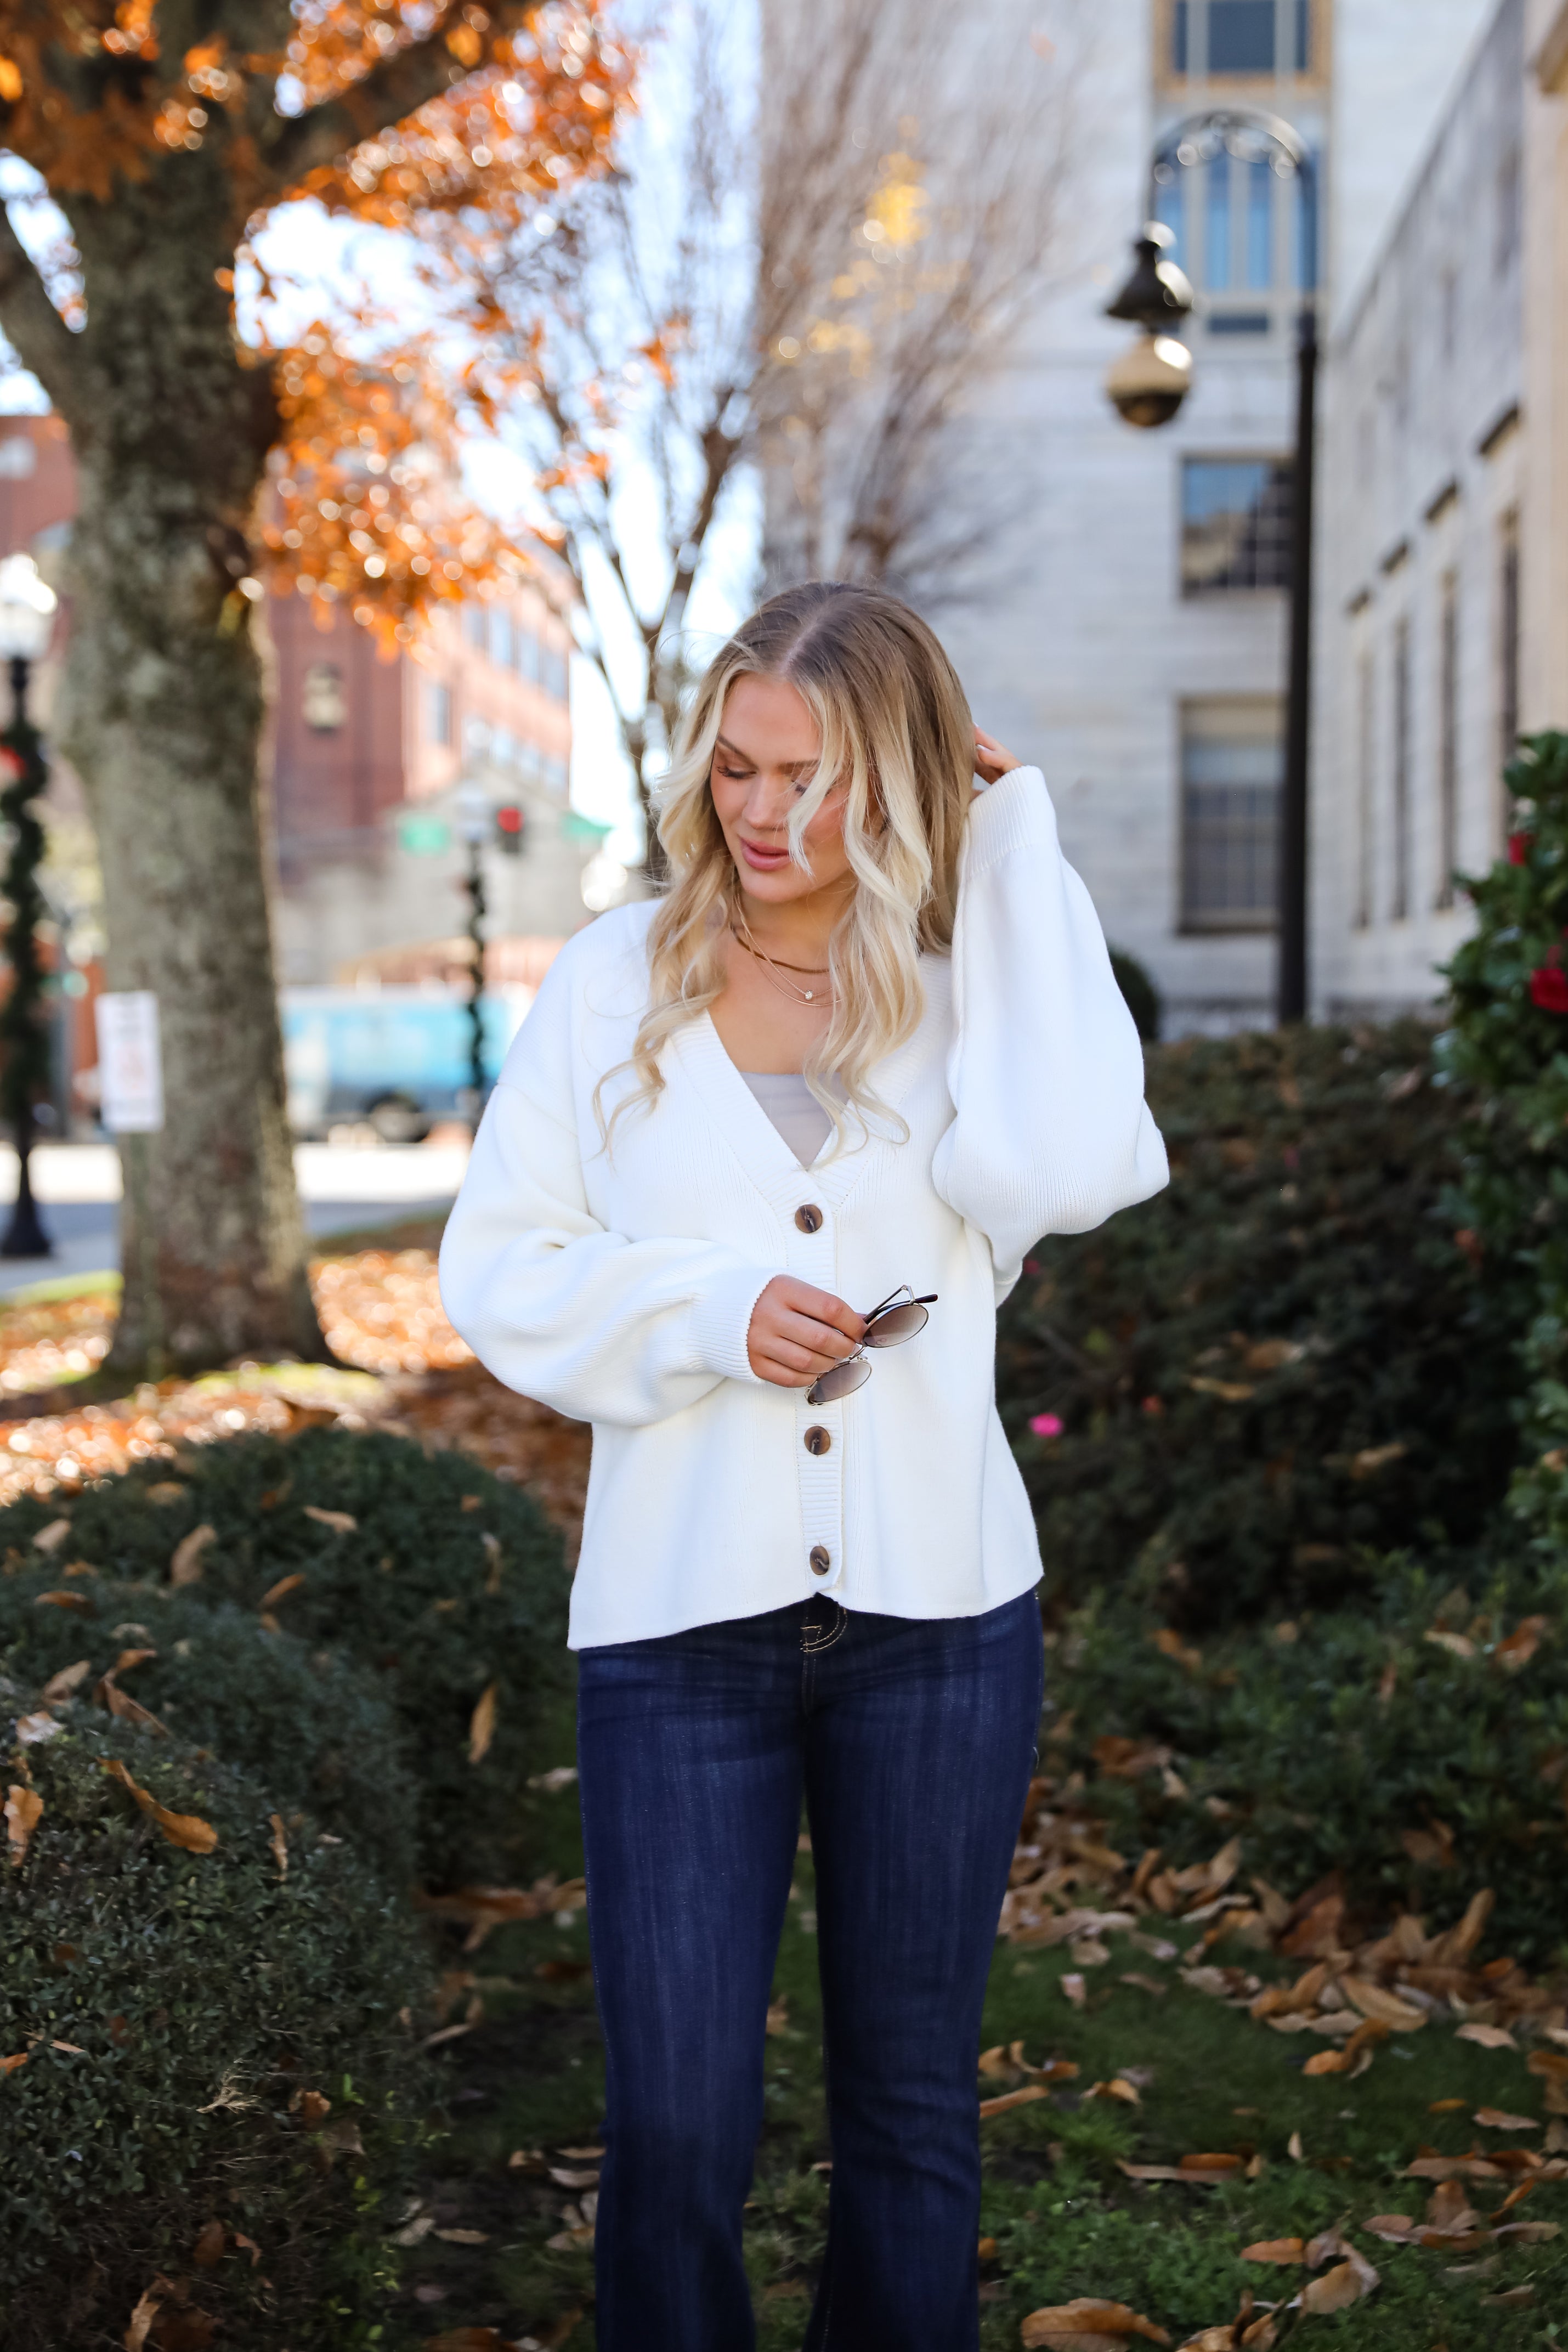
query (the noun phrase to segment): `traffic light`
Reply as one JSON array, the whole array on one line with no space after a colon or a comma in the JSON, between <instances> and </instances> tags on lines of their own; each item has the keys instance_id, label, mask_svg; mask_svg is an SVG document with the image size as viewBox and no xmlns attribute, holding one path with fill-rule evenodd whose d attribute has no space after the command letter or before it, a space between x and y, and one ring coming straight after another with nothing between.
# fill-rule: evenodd
<instances>
[{"instance_id":1,"label":"traffic light","mask_svg":"<svg viewBox=\"0 0 1568 2352\"><path fill-rule=\"evenodd\" d=\"M497 807L495 815L497 845L504 854L513 857L520 856L524 848L525 812L517 805L508 804Z\"/></svg>"}]
</instances>

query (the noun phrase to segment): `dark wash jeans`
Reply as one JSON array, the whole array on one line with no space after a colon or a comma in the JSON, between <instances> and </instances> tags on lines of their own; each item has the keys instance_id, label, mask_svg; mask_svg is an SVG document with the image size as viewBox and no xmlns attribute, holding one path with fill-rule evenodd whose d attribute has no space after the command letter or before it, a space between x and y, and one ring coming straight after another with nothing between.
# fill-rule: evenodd
<instances>
[{"instance_id":1,"label":"dark wash jeans","mask_svg":"<svg viewBox=\"0 0 1568 2352\"><path fill-rule=\"evenodd\" d=\"M971 2352L977 2344L978 2135L976 2061L988 1963L1033 1760L1042 1696L1043 1642L1034 1592L976 1618L924 1622L848 1612L823 1596L757 1617L580 1653L579 1756L593 1967L607 2055L607 2123L596 2234L599 2352L751 2352L755 2329L742 2257L742 2219L762 2116L765 2020L805 1796L815 1863L832 2168L826 2262L805 2340L807 2352Z\"/></svg>"}]
</instances>

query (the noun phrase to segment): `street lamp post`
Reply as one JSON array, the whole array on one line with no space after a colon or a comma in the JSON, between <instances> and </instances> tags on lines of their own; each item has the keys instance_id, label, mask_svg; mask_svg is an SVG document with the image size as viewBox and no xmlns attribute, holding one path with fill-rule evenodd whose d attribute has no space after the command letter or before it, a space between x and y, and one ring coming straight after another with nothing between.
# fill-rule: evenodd
<instances>
[{"instance_id":1,"label":"street lamp post","mask_svg":"<svg viewBox=\"0 0 1568 2352\"><path fill-rule=\"evenodd\" d=\"M1214 109L1181 123L1160 143L1152 163L1148 224L1135 245L1134 270L1106 314L1142 326L1143 339L1111 370L1106 391L1126 422L1144 429L1158 428L1178 414L1193 378L1191 354L1170 333L1193 309L1192 289L1168 257L1172 233L1153 218L1160 191L1181 170L1209 163L1223 152L1247 163L1270 163L1281 178L1300 180L1307 218L1317 220L1317 174L1312 152L1291 125L1279 117L1246 109ZM1316 438L1316 387L1320 355L1315 292L1307 286L1298 321L1296 425L1290 588L1289 677L1279 856L1277 1013L1281 1024L1304 1020L1308 1010L1308 891L1310 730L1312 680L1312 574Z\"/></svg>"},{"instance_id":2,"label":"street lamp post","mask_svg":"<svg viewBox=\"0 0 1568 2352\"><path fill-rule=\"evenodd\" d=\"M484 920L486 911L483 855L493 824L492 803L483 787L470 779L460 785L456 796L460 836L468 849L468 867L464 883L471 902L468 934L473 946L468 1011L470 1024L470 1087L473 1126L476 1129L484 1108L486 1082L484 1056Z\"/></svg>"},{"instance_id":3,"label":"street lamp post","mask_svg":"<svg viewBox=\"0 0 1568 2352\"><path fill-rule=\"evenodd\" d=\"M37 877L46 847L44 830L34 805L49 781L41 736L27 716L27 694L31 666L47 651L57 600L27 554L15 554L0 562L0 659L7 664L12 700L11 722L0 738L0 814L8 828L7 857L0 889L12 910L5 942L10 984L0 1013L0 1105L13 1131L18 1161L16 1199L6 1232L0 1241L0 1259L25 1259L52 1255L52 1244L39 1218L31 1186L30 1161L38 1103L49 1082L49 1037L39 1017L44 985L37 927L47 908Z\"/></svg>"}]
</instances>

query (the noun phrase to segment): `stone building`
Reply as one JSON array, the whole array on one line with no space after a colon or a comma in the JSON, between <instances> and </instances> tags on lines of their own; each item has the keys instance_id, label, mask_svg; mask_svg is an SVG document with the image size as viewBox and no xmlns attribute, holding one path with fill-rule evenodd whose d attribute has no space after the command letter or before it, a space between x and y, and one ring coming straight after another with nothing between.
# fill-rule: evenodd
<instances>
[{"instance_id":1,"label":"stone building","mask_svg":"<svg viewBox=\"0 0 1568 2352\"><path fill-rule=\"evenodd\" d=\"M1525 0L1500 0L1377 254L1336 325L1330 354L1323 439L1313 853L1315 1002L1321 1013L1383 1012L1435 999L1437 966L1457 948L1470 917L1455 873L1484 868L1500 851L1507 820L1500 772L1524 720L1522 703L1522 545L1531 529L1525 399Z\"/></svg>"},{"instance_id":2,"label":"stone building","mask_svg":"<svg viewBox=\"0 0 1568 2352\"><path fill-rule=\"evenodd\" d=\"M1491 0L1095 0L1093 39L1074 100L1081 130L1051 286L1001 377L976 389L972 430L988 463L1006 472L1009 516L979 592L935 613L980 719L1050 777L1068 853L1089 883L1111 938L1143 959L1165 994L1169 1030L1224 1030L1272 1017L1276 831L1281 782L1296 322L1304 293L1316 287L1327 322L1354 297L1451 90ZM1198 299L1190 330L1195 386L1176 423L1142 434L1122 424L1104 397L1104 377L1132 334L1103 314L1127 268L1156 142L1189 115L1230 103L1282 115L1315 154L1322 196L1309 217L1297 183L1230 158L1183 172L1161 199Z\"/></svg>"}]
</instances>

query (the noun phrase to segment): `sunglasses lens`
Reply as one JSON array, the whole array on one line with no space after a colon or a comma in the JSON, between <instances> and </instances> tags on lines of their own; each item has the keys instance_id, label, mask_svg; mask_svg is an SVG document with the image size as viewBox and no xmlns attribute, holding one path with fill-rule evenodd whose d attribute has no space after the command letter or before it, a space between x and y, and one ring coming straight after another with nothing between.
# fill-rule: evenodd
<instances>
[{"instance_id":1,"label":"sunglasses lens","mask_svg":"<svg viewBox=\"0 0 1568 2352\"><path fill-rule=\"evenodd\" d=\"M862 1358L843 1361L821 1377L807 1392L806 1402L814 1406L828 1403L855 1392L870 1379L873 1368Z\"/></svg>"},{"instance_id":2,"label":"sunglasses lens","mask_svg":"<svg viewBox=\"0 0 1568 2352\"><path fill-rule=\"evenodd\" d=\"M929 1319L926 1308L918 1303L890 1309L873 1322L865 1333L862 1344L867 1348L885 1348L897 1345L915 1337L925 1328Z\"/></svg>"}]
</instances>

